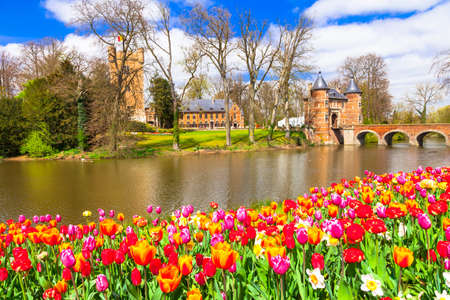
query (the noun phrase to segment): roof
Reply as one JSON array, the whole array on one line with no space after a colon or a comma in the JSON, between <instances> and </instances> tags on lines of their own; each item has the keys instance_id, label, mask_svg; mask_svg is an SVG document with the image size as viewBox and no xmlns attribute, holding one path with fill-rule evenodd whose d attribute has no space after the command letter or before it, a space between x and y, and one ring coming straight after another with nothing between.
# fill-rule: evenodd
<instances>
[{"instance_id":1,"label":"roof","mask_svg":"<svg viewBox=\"0 0 450 300\"><path fill-rule=\"evenodd\" d=\"M346 96L342 94L335 89L329 89L328 92L328 97L329 99L344 100L348 100Z\"/></svg>"},{"instance_id":2,"label":"roof","mask_svg":"<svg viewBox=\"0 0 450 300\"><path fill-rule=\"evenodd\" d=\"M181 111L182 112L198 112L202 111L207 112L225 112L225 100L223 99L217 99L213 101L212 99L193 99L195 100L190 100L182 104ZM229 102L229 108L233 105L232 101Z\"/></svg>"},{"instance_id":3,"label":"roof","mask_svg":"<svg viewBox=\"0 0 450 300\"><path fill-rule=\"evenodd\" d=\"M313 85L312 90L328 90L328 88L327 84L323 78L320 71L319 71L318 75Z\"/></svg>"},{"instance_id":4,"label":"roof","mask_svg":"<svg viewBox=\"0 0 450 300\"><path fill-rule=\"evenodd\" d=\"M357 85L354 79L352 78L350 81L348 86L344 94L354 93L358 93L361 94L362 92Z\"/></svg>"}]
</instances>

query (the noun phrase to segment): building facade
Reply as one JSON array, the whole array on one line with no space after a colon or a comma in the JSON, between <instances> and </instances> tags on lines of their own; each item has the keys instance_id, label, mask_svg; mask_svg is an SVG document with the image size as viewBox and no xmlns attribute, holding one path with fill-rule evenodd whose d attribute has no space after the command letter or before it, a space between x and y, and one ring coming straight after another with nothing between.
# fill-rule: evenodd
<instances>
[{"instance_id":1,"label":"building facade","mask_svg":"<svg viewBox=\"0 0 450 300\"><path fill-rule=\"evenodd\" d=\"M305 124L311 133L310 138L314 143L321 144L343 144L345 135L347 130L352 130L353 126L361 124L362 120L361 105L361 92L353 78L351 79L344 93L335 89L329 88L322 76L320 71L311 89L309 97L304 99Z\"/></svg>"},{"instance_id":2,"label":"building facade","mask_svg":"<svg viewBox=\"0 0 450 300\"><path fill-rule=\"evenodd\" d=\"M128 79L125 75L125 80L130 80L128 87L125 92L125 105L130 115L130 119L135 121L146 122L146 118L144 98L144 49L140 47L137 51L130 54L127 59L126 65L124 69L126 74L130 77ZM121 51L116 51L116 47L108 47L108 59L111 77L112 82L113 81L117 80L117 70L121 68L121 64L124 53Z\"/></svg>"},{"instance_id":3,"label":"building facade","mask_svg":"<svg viewBox=\"0 0 450 300\"><path fill-rule=\"evenodd\" d=\"M204 99L197 99L195 100L191 100L183 104L180 110L179 122L179 126L183 128L199 128L204 129L225 128L225 100L221 99L214 100ZM230 101L230 122L232 128L244 128L244 116L242 111L237 104Z\"/></svg>"}]
</instances>

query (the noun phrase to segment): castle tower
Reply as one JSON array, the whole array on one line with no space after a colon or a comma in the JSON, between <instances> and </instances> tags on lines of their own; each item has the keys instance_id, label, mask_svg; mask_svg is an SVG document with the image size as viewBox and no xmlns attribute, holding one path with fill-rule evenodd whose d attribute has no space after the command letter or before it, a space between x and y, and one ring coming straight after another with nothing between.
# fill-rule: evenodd
<instances>
[{"instance_id":1,"label":"castle tower","mask_svg":"<svg viewBox=\"0 0 450 300\"><path fill-rule=\"evenodd\" d=\"M350 81L348 86L344 94L348 99L348 101L345 106L344 113L346 120L345 125L349 126L353 125L362 124L361 101L361 96L362 92L357 85L353 77Z\"/></svg>"},{"instance_id":2,"label":"castle tower","mask_svg":"<svg viewBox=\"0 0 450 300\"><path fill-rule=\"evenodd\" d=\"M326 143L330 143L329 120L328 95L329 89L325 81L322 76L320 71L311 89L311 103L308 104L308 120L309 124L313 127L314 132L314 136L313 141L319 144Z\"/></svg>"},{"instance_id":3,"label":"castle tower","mask_svg":"<svg viewBox=\"0 0 450 300\"><path fill-rule=\"evenodd\" d=\"M127 80L132 80L128 88L125 93L125 98L126 108L130 113L130 119L135 121L146 122L144 98L144 49L140 48L135 52L128 54L125 70L126 73L133 77ZM117 69L120 69L123 56L124 55L122 51L116 51L116 48L112 46L108 48L108 59L111 77L114 82L117 75Z\"/></svg>"}]
</instances>

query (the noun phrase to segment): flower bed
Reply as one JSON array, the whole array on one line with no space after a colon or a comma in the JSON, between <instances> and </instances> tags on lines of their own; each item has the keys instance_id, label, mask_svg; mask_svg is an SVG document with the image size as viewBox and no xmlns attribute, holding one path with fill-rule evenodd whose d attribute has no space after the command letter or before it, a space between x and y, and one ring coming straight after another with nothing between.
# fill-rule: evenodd
<instances>
[{"instance_id":1,"label":"flower bed","mask_svg":"<svg viewBox=\"0 0 450 300\"><path fill-rule=\"evenodd\" d=\"M311 188L309 192L295 200L287 199L280 204L273 202L256 210L243 207L236 210L221 210L216 203L211 202L211 212L195 212L192 206L183 207L166 220L160 217L161 209L148 206L146 216L135 216L127 222L123 214L110 211L108 215L100 208L94 222L91 211L84 211L85 224L75 225L62 224L60 217L44 216L28 219L24 216L0 224L0 292L8 299L221 299L386 299L395 298L448 299L447 293L450 283L450 237L450 220L448 216L448 202L450 198L450 168L419 168L413 172L377 175L366 171L365 177L333 183L329 188Z\"/></svg>"}]
</instances>

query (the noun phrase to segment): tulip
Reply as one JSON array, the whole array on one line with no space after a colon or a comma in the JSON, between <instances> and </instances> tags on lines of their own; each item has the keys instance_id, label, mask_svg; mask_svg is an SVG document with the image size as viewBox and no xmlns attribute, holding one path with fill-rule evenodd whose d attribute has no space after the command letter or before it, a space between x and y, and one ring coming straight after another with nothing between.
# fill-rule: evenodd
<instances>
[{"instance_id":1,"label":"tulip","mask_svg":"<svg viewBox=\"0 0 450 300\"><path fill-rule=\"evenodd\" d=\"M151 205L147 206L147 210L146 208L147 213L151 214L153 211L153 207L154 206Z\"/></svg>"},{"instance_id":2,"label":"tulip","mask_svg":"<svg viewBox=\"0 0 450 300\"><path fill-rule=\"evenodd\" d=\"M287 256L283 257L284 256L276 255L278 256L271 257L271 265L275 273L282 275L289 269L290 265L290 261L288 257Z\"/></svg>"},{"instance_id":3,"label":"tulip","mask_svg":"<svg viewBox=\"0 0 450 300\"><path fill-rule=\"evenodd\" d=\"M190 210L189 207L185 206L183 206L181 212L183 216L183 217L187 218L190 214Z\"/></svg>"},{"instance_id":4,"label":"tulip","mask_svg":"<svg viewBox=\"0 0 450 300\"><path fill-rule=\"evenodd\" d=\"M215 245L216 246L211 247L211 256L212 260L216 266L217 268L224 269L228 269L235 263L237 258L238 258L238 253L232 249L230 245L226 242L220 242Z\"/></svg>"},{"instance_id":5,"label":"tulip","mask_svg":"<svg viewBox=\"0 0 450 300\"><path fill-rule=\"evenodd\" d=\"M445 236L447 241L450 241L450 226L446 228L445 232Z\"/></svg>"},{"instance_id":6,"label":"tulip","mask_svg":"<svg viewBox=\"0 0 450 300\"><path fill-rule=\"evenodd\" d=\"M66 282L63 280L59 280L61 281L58 281L54 287L54 288L58 293L63 294L67 291L67 287L68 287Z\"/></svg>"},{"instance_id":7,"label":"tulip","mask_svg":"<svg viewBox=\"0 0 450 300\"><path fill-rule=\"evenodd\" d=\"M130 247L130 254L131 256L134 260L136 264L145 266L149 264L151 259L153 258L156 252L156 248L153 246L149 244L147 240L140 240L142 241L138 241L135 245L131 246Z\"/></svg>"},{"instance_id":8,"label":"tulip","mask_svg":"<svg viewBox=\"0 0 450 300\"><path fill-rule=\"evenodd\" d=\"M161 291L165 293L169 293L175 290L178 286L181 280L182 275L180 273L178 267L170 264L160 269L157 278Z\"/></svg>"},{"instance_id":9,"label":"tulip","mask_svg":"<svg viewBox=\"0 0 450 300\"><path fill-rule=\"evenodd\" d=\"M162 210L161 207L157 206L159 207L156 207L155 212L158 214L160 214Z\"/></svg>"},{"instance_id":10,"label":"tulip","mask_svg":"<svg viewBox=\"0 0 450 300\"><path fill-rule=\"evenodd\" d=\"M183 276L186 276L190 274L193 268L193 260L192 256L188 255L183 255L185 256L180 257L178 263L180 269Z\"/></svg>"},{"instance_id":11,"label":"tulip","mask_svg":"<svg viewBox=\"0 0 450 300\"><path fill-rule=\"evenodd\" d=\"M203 268L206 276L211 277L215 275L216 273L216 267L211 258L204 258L203 263Z\"/></svg>"},{"instance_id":12,"label":"tulip","mask_svg":"<svg viewBox=\"0 0 450 300\"><path fill-rule=\"evenodd\" d=\"M136 268L134 268L131 273L131 280L132 284L136 286L140 285L142 280L140 271Z\"/></svg>"},{"instance_id":13,"label":"tulip","mask_svg":"<svg viewBox=\"0 0 450 300\"><path fill-rule=\"evenodd\" d=\"M444 262L444 266L445 270L450 270L450 259L446 259Z\"/></svg>"},{"instance_id":14,"label":"tulip","mask_svg":"<svg viewBox=\"0 0 450 300\"><path fill-rule=\"evenodd\" d=\"M103 234L111 237L111 236L116 234L119 228L119 226L114 220L110 219L106 219L102 221L101 221L99 226L102 233Z\"/></svg>"},{"instance_id":15,"label":"tulip","mask_svg":"<svg viewBox=\"0 0 450 300\"><path fill-rule=\"evenodd\" d=\"M314 253L312 256L311 261L311 263L314 269L318 268L318 269L322 270L324 267L324 259L323 255L322 255L318 253Z\"/></svg>"},{"instance_id":16,"label":"tulip","mask_svg":"<svg viewBox=\"0 0 450 300\"><path fill-rule=\"evenodd\" d=\"M339 239L343 234L343 230L344 232L342 225L339 223L335 223L331 225L331 227L330 232L332 237L336 239Z\"/></svg>"},{"instance_id":17,"label":"tulip","mask_svg":"<svg viewBox=\"0 0 450 300\"><path fill-rule=\"evenodd\" d=\"M394 246L394 252L393 254L394 262L401 267L404 268L408 267L413 263L414 259L413 252L407 248Z\"/></svg>"},{"instance_id":18,"label":"tulip","mask_svg":"<svg viewBox=\"0 0 450 300\"><path fill-rule=\"evenodd\" d=\"M55 216L55 219L58 223L61 222L62 217L58 214Z\"/></svg>"},{"instance_id":19,"label":"tulip","mask_svg":"<svg viewBox=\"0 0 450 300\"><path fill-rule=\"evenodd\" d=\"M66 268L64 268L62 272L62 278L67 281L71 280L72 277L70 269Z\"/></svg>"},{"instance_id":20,"label":"tulip","mask_svg":"<svg viewBox=\"0 0 450 300\"><path fill-rule=\"evenodd\" d=\"M428 215L424 213L423 214L419 214L417 218L418 224L419 224L421 228L426 230L430 228L432 224L431 225L431 221Z\"/></svg>"},{"instance_id":21,"label":"tulip","mask_svg":"<svg viewBox=\"0 0 450 300\"><path fill-rule=\"evenodd\" d=\"M300 244L304 245L308 240L308 234L307 230L303 227L302 227L297 230L297 239Z\"/></svg>"},{"instance_id":22,"label":"tulip","mask_svg":"<svg viewBox=\"0 0 450 300\"><path fill-rule=\"evenodd\" d=\"M203 300L202 295L199 289L198 288L194 288L187 292L186 297L187 295L187 300Z\"/></svg>"},{"instance_id":23,"label":"tulip","mask_svg":"<svg viewBox=\"0 0 450 300\"><path fill-rule=\"evenodd\" d=\"M50 222L52 220L52 216L49 214L48 213L45 217L45 221L48 222Z\"/></svg>"},{"instance_id":24,"label":"tulip","mask_svg":"<svg viewBox=\"0 0 450 300\"><path fill-rule=\"evenodd\" d=\"M229 214L227 214L224 219L224 226L226 230L230 230L230 229L234 228L234 219L233 215Z\"/></svg>"},{"instance_id":25,"label":"tulip","mask_svg":"<svg viewBox=\"0 0 450 300\"><path fill-rule=\"evenodd\" d=\"M25 222L26 218L24 215L19 215L18 219L19 223L21 223Z\"/></svg>"},{"instance_id":26,"label":"tulip","mask_svg":"<svg viewBox=\"0 0 450 300\"><path fill-rule=\"evenodd\" d=\"M99 216L104 217L105 215L105 211L102 209L100 208L96 211L98 211Z\"/></svg>"},{"instance_id":27,"label":"tulip","mask_svg":"<svg viewBox=\"0 0 450 300\"><path fill-rule=\"evenodd\" d=\"M236 218L237 216L238 221L243 223L246 220L247 216L247 210L243 207L242 207L238 209L236 213Z\"/></svg>"},{"instance_id":28,"label":"tulip","mask_svg":"<svg viewBox=\"0 0 450 300\"><path fill-rule=\"evenodd\" d=\"M206 276L204 272L200 272L196 274L195 275L195 281L201 286L205 285L206 283Z\"/></svg>"},{"instance_id":29,"label":"tulip","mask_svg":"<svg viewBox=\"0 0 450 300\"><path fill-rule=\"evenodd\" d=\"M106 290L108 288L109 284L107 279L105 275L103 274L99 274L96 279L96 287L97 291L102 292Z\"/></svg>"},{"instance_id":30,"label":"tulip","mask_svg":"<svg viewBox=\"0 0 450 300\"><path fill-rule=\"evenodd\" d=\"M350 249L345 249L343 252L343 257L345 262L348 263L352 263L361 262L365 258L362 250L355 248L348 248Z\"/></svg>"},{"instance_id":31,"label":"tulip","mask_svg":"<svg viewBox=\"0 0 450 300\"><path fill-rule=\"evenodd\" d=\"M5 281L8 277L8 272L6 268L0 268L0 282Z\"/></svg>"},{"instance_id":32,"label":"tulip","mask_svg":"<svg viewBox=\"0 0 450 300\"><path fill-rule=\"evenodd\" d=\"M70 269L71 268L74 266L76 261L73 253L71 249L70 248L61 251L60 258L62 263L65 267Z\"/></svg>"},{"instance_id":33,"label":"tulip","mask_svg":"<svg viewBox=\"0 0 450 300\"><path fill-rule=\"evenodd\" d=\"M180 234L180 238L181 236L182 243L188 243L191 239L189 228L185 227L186 228L181 229Z\"/></svg>"},{"instance_id":34,"label":"tulip","mask_svg":"<svg viewBox=\"0 0 450 300\"><path fill-rule=\"evenodd\" d=\"M162 266L162 262L161 259L152 258L149 264L149 268L152 274L156 276L157 274L158 276L159 270L160 270Z\"/></svg>"}]
</instances>

